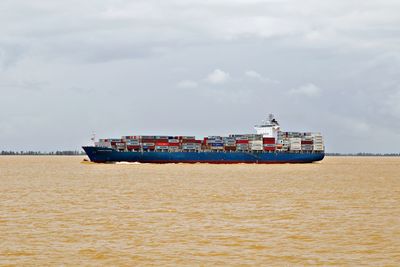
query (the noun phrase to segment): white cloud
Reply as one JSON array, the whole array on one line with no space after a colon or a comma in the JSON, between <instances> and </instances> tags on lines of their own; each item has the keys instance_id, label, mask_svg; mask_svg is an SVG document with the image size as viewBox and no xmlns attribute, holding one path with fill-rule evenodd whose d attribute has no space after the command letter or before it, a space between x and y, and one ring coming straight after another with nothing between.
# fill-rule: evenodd
<instances>
[{"instance_id":1,"label":"white cloud","mask_svg":"<svg viewBox=\"0 0 400 267\"><path fill-rule=\"evenodd\" d=\"M276 83L276 84L280 83L279 81L271 79L267 77L265 77L259 73L253 70L248 70L246 71L245 72L245 76L251 79L255 79L261 81L261 82L272 83Z\"/></svg>"},{"instance_id":2,"label":"white cloud","mask_svg":"<svg viewBox=\"0 0 400 267\"><path fill-rule=\"evenodd\" d=\"M181 81L177 84L178 89L179 88L194 88L198 87L198 83L196 81L190 80L183 80Z\"/></svg>"},{"instance_id":3,"label":"white cloud","mask_svg":"<svg viewBox=\"0 0 400 267\"><path fill-rule=\"evenodd\" d=\"M213 84L222 84L228 82L230 78L230 74L219 69L216 69L206 77L206 81Z\"/></svg>"},{"instance_id":4,"label":"white cloud","mask_svg":"<svg viewBox=\"0 0 400 267\"><path fill-rule=\"evenodd\" d=\"M311 83L309 83L296 88L291 89L288 93L290 95L300 95L310 97L316 97L320 95L321 93L321 89L315 85Z\"/></svg>"},{"instance_id":5,"label":"white cloud","mask_svg":"<svg viewBox=\"0 0 400 267\"><path fill-rule=\"evenodd\" d=\"M257 72L253 70L247 70L249 71L245 71L245 76L258 79L261 80L263 79L262 75Z\"/></svg>"}]
</instances>

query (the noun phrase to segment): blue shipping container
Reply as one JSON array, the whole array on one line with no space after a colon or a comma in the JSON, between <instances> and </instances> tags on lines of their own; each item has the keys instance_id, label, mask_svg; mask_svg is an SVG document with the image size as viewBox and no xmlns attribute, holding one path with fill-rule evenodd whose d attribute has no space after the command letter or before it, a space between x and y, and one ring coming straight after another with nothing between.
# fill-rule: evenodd
<instances>
[{"instance_id":1,"label":"blue shipping container","mask_svg":"<svg viewBox=\"0 0 400 267\"><path fill-rule=\"evenodd\" d=\"M224 145L222 144L224 143L211 143L211 146L218 147L222 146L221 147Z\"/></svg>"}]
</instances>

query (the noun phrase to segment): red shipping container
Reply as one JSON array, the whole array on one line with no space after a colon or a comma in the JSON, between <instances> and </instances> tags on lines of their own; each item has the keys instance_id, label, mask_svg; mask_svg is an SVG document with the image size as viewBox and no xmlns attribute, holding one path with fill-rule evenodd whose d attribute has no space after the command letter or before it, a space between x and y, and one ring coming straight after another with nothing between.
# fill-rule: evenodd
<instances>
[{"instance_id":1,"label":"red shipping container","mask_svg":"<svg viewBox=\"0 0 400 267\"><path fill-rule=\"evenodd\" d=\"M180 143L170 143L167 145L172 146L179 147L180 145Z\"/></svg>"},{"instance_id":2,"label":"red shipping container","mask_svg":"<svg viewBox=\"0 0 400 267\"><path fill-rule=\"evenodd\" d=\"M186 139L181 141L183 142L181 143L196 143L196 140L194 139Z\"/></svg>"},{"instance_id":3,"label":"red shipping container","mask_svg":"<svg viewBox=\"0 0 400 267\"><path fill-rule=\"evenodd\" d=\"M275 138L273 137L266 137L264 138L263 139L263 143L266 144L275 144Z\"/></svg>"},{"instance_id":4,"label":"red shipping container","mask_svg":"<svg viewBox=\"0 0 400 267\"><path fill-rule=\"evenodd\" d=\"M236 140L236 143L239 144L247 144L250 142L247 140Z\"/></svg>"},{"instance_id":5,"label":"red shipping container","mask_svg":"<svg viewBox=\"0 0 400 267\"><path fill-rule=\"evenodd\" d=\"M301 141L301 144L313 144L313 141L311 140L305 140Z\"/></svg>"},{"instance_id":6,"label":"red shipping container","mask_svg":"<svg viewBox=\"0 0 400 267\"><path fill-rule=\"evenodd\" d=\"M165 143L168 142L168 139L155 139L155 142L161 142Z\"/></svg>"},{"instance_id":7,"label":"red shipping container","mask_svg":"<svg viewBox=\"0 0 400 267\"><path fill-rule=\"evenodd\" d=\"M263 143L266 144L275 144L275 138L273 137L264 137L263 139Z\"/></svg>"},{"instance_id":8,"label":"red shipping container","mask_svg":"<svg viewBox=\"0 0 400 267\"><path fill-rule=\"evenodd\" d=\"M158 146L169 146L169 143L167 142L156 142L155 145Z\"/></svg>"},{"instance_id":9,"label":"red shipping container","mask_svg":"<svg viewBox=\"0 0 400 267\"><path fill-rule=\"evenodd\" d=\"M277 149L274 147L264 147L264 151L274 151Z\"/></svg>"},{"instance_id":10,"label":"red shipping container","mask_svg":"<svg viewBox=\"0 0 400 267\"><path fill-rule=\"evenodd\" d=\"M141 142L144 143L154 143L158 141L159 140L153 139L142 139Z\"/></svg>"}]
</instances>

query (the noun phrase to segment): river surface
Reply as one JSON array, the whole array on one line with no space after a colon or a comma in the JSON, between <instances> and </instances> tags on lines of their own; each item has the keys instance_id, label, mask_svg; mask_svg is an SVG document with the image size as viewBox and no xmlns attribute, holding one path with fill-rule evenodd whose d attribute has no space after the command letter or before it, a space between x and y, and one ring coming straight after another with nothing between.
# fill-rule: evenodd
<instances>
[{"instance_id":1,"label":"river surface","mask_svg":"<svg viewBox=\"0 0 400 267\"><path fill-rule=\"evenodd\" d=\"M326 157L321 163L307 164L253 165L167 164L163 165L143 164L81 164L83 157L68 156L0 156L0 265L21 266L80 266L141 266L145 265L166 266L400 266L400 158L368 157Z\"/></svg>"}]
</instances>

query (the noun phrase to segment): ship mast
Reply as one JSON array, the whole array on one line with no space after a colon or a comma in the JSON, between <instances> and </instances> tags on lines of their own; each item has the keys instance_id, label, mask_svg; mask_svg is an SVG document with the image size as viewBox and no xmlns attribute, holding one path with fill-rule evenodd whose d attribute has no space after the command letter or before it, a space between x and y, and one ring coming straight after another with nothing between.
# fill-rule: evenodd
<instances>
[{"instance_id":1,"label":"ship mast","mask_svg":"<svg viewBox=\"0 0 400 267\"><path fill-rule=\"evenodd\" d=\"M90 140L92 141L93 147L95 145L96 135L95 131L94 133L93 131L92 136Z\"/></svg>"}]
</instances>

